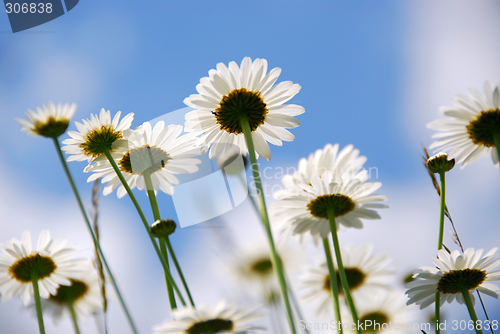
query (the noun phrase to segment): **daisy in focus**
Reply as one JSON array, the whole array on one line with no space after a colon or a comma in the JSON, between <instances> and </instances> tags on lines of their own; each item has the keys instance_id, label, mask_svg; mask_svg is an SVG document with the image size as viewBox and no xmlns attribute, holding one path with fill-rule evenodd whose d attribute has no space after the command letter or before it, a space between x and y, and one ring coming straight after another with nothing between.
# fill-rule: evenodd
<instances>
[{"instance_id":1,"label":"daisy in focus","mask_svg":"<svg viewBox=\"0 0 500 334\"><path fill-rule=\"evenodd\" d=\"M440 292L440 302L442 306L446 301L450 303L456 299L458 303L464 304L463 291L467 291L474 304L474 297L472 293L475 290L498 299L499 297L500 287L489 282L500 280L500 271L491 271L500 264L500 259L496 258L495 254L497 247L483 256L483 248L476 251L472 248L468 248L462 255L458 251L454 251L450 254L443 250L438 250L438 258L431 259L437 268L433 267L421 267L414 276L415 280L407 284L408 305L413 304L420 305L420 309L423 309L435 302L436 291Z\"/></svg>"},{"instance_id":2,"label":"daisy in focus","mask_svg":"<svg viewBox=\"0 0 500 334\"><path fill-rule=\"evenodd\" d=\"M250 334L257 330L263 329L249 324L247 324L263 315L254 308L238 308L234 306L227 306L224 302L220 302L216 307L200 306L196 309L191 307L186 308L182 310L174 310L173 315L174 321L169 321L153 328L155 334L216 334L220 333L229 334Z\"/></svg>"},{"instance_id":3,"label":"daisy in focus","mask_svg":"<svg viewBox=\"0 0 500 334\"><path fill-rule=\"evenodd\" d=\"M114 142L123 138L123 131L130 128L134 114L129 112L120 122L121 111L117 112L115 116L111 120L111 113L103 108L99 115L91 114L90 119L84 119L81 123L75 122L78 132L69 130L68 134L71 138L62 141L66 146L61 148L70 155L66 161L91 161L100 156L106 151L113 151L112 146Z\"/></svg>"},{"instance_id":4,"label":"daisy in focus","mask_svg":"<svg viewBox=\"0 0 500 334\"><path fill-rule=\"evenodd\" d=\"M43 105L42 108L37 107L37 112L28 109L25 115L28 120L18 119L14 120L24 127L20 130L32 136L40 136L52 138L57 138L65 132L73 115L76 110L76 104L69 105L67 104L59 104L56 106L53 102L49 102L48 105Z\"/></svg>"},{"instance_id":5,"label":"daisy in focus","mask_svg":"<svg viewBox=\"0 0 500 334\"><path fill-rule=\"evenodd\" d=\"M304 191L299 184L310 184L312 175L320 177L324 172L329 171L336 175L342 175L349 172L352 175L357 175L367 159L365 156L359 156L359 150L355 149L353 145L347 145L339 151L339 144L326 144L323 149L319 149L309 155L309 157L300 159L298 165L297 169L292 175L286 175L282 178L282 182L286 189L275 192L274 197L278 199L283 198L291 194L296 194Z\"/></svg>"},{"instance_id":6,"label":"daisy in focus","mask_svg":"<svg viewBox=\"0 0 500 334\"><path fill-rule=\"evenodd\" d=\"M370 296L379 289L389 289L390 284L393 279L393 271L386 268L391 261L386 255L380 254L372 255L372 246L366 245L359 247L353 245L349 245L341 249L342 259L348 282L349 287L355 299ZM301 287L306 293L303 299L307 302L315 302L319 304L317 314L330 314L333 310L331 292L330 277L327 264L324 260L319 265L309 268L301 279ZM339 296L343 297L344 292L337 267L336 271Z\"/></svg>"},{"instance_id":7,"label":"daisy in focus","mask_svg":"<svg viewBox=\"0 0 500 334\"><path fill-rule=\"evenodd\" d=\"M52 314L55 323L59 322L61 318L70 312L70 307L72 307L78 320L84 319L90 314L95 314L101 312L103 308L103 302L100 289L101 289L97 272L91 264L87 263L84 267L82 275L77 279L70 279L71 284L67 286L59 286L56 293L45 300L42 300L42 305L44 312Z\"/></svg>"},{"instance_id":8,"label":"daisy in focus","mask_svg":"<svg viewBox=\"0 0 500 334\"><path fill-rule=\"evenodd\" d=\"M47 299L52 295L56 294L57 290L60 285L71 285L71 279L77 279L81 272L81 259L73 259L75 248L71 247L65 247L67 240L51 239L48 230L43 230L39 237L37 244L37 249L33 250L31 244L31 237L28 230L23 233L21 241L15 238L8 242L0 246L0 292L3 302L17 295L21 297L22 302L26 307L34 296L33 285L33 279L37 279L41 298Z\"/></svg>"},{"instance_id":9,"label":"daisy in focus","mask_svg":"<svg viewBox=\"0 0 500 334\"><path fill-rule=\"evenodd\" d=\"M500 138L500 86L493 87L492 81L487 81L484 88L485 96L474 89L469 90L472 96L458 95L454 101L455 107L445 107L441 109L442 113L450 117L433 121L426 126L439 132L432 137L437 139L430 147L431 149L449 151L450 160L455 158L458 163L462 163L462 168L468 164L474 162L487 155L491 155L494 163L497 167L500 166L499 162Z\"/></svg>"},{"instance_id":10,"label":"daisy in focus","mask_svg":"<svg viewBox=\"0 0 500 334\"><path fill-rule=\"evenodd\" d=\"M321 177L311 175L311 184L299 184L304 191L298 194L288 196L271 204L271 211L273 216L283 230L291 229L293 234L299 234L310 232L313 237L327 238L331 231L328 216L328 210L334 210L337 227L341 225L359 229L363 227L362 219L380 219L379 214L374 209L387 208L387 206L376 202L386 201L388 197L372 193L381 187L381 182L372 183L363 181L368 178L365 170L354 176L345 173L341 176L333 175L331 171L325 171Z\"/></svg>"},{"instance_id":11,"label":"daisy in focus","mask_svg":"<svg viewBox=\"0 0 500 334\"><path fill-rule=\"evenodd\" d=\"M124 140L115 143L111 154L131 189L136 187L141 190L150 189L146 185L144 176L146 172L151 177L152 187L156 193L159 189L167 194L172 195L174 191L173 185L179 184L179 180L173 174L193 173L199 170L197 165L202 162L194 157L204 154L203 147L196 145L197 137L191 134L180 135L184 128L180 125L173 125L165 126L165 122L159 121L153 128L148 121L134 130L129 130L124 133ZM103 190L104 195L110 194L117 188L117 195L120 199L127 193L111 165L105 156L102 156L86 167L85 172L94 172L86 181L91 182L102 177L102 183L107 183Z\"/></svg>"},{"instance_id":12,"label":"daisy in focus","mask_svg":"<svg viewBox=\"0 0 500 334\"><path fill-rule=\"evenodd\" d=\"M360 324L363 324L364 333L414 333L417 316L415 310L405 304L405 298L402 292L378 291L365 297L367 298L356 298L356 302ZM349 333L355 333L350 324L354 322L350 319L342 322ZM348 315L348 311L342 314Z\"/></svg>"},{"instance_id":13,"label":"daisy in focus","mask_svg":"<svg viewBox=\"0 0 500 334\"><path fill-rule=\"evenodd\" d=\"M242 154L246 155L248 151L243 132L242 122L247 122L250 128L255 147L255 151L266 160L271 160L271 153L268 142L274 145L281 146L283 141L292 141L296 138L286 129L298 127L300 122L293 117L305 112L303 107L292 104L284 104L298 93L301 87L297 84L287 81L274 85L281 72L281 68L275 68L267 73L268 65L266 59L256 59L252 62L249 57L245 57L239 66L234 62L230 62L228 67L222 63L217 64L217 69L209 70L209 77L201 78L196 88L199 94L194 94L185 99L183 103L197 110L186 114L185 130L201 136L200 140L207 146L214 144L231 144L239 147ZM211 148L209 158L215 158L219 152Z\"/></svg>"}]
</instances>

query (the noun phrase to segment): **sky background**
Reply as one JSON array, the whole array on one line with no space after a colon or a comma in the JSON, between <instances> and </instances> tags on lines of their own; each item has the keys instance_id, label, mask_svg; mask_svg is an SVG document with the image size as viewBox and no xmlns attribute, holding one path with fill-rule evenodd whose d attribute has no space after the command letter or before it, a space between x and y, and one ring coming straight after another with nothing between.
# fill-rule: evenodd
<instances>
[{"instance_id":1,"label":"sky background","mask_svg":"<svg viewBox=\"0 0 500 334\"><path fill-rule=\"evenodd\" d=\"M379 192L388 195L390 209L380 212L383 220L366 222L364 230L341 233L340 243L373 244L376 252L390 255L399 278L422 265L430 265L437 243L439 200L420 161L421 144L430 145L432 133L425 124L440 117L439 106L451 106L451 99L458 93L468 94L470 86L482 90L485 80L500 84L500 3L491 1L219 1L84 1L62 17L24 32L12 34L6 14L0 16L0 146L0 242L19 237L28 228L35 240L42 229L49 229L53 237L67 239L92 257L92 245L50 140L26 136L13 118L22 118L25 111L49 102L78 104L74 120L80 121L103 108L112 112L135 113L133 127L185 106L182 99L196 92L196 84L218 63L240 62L246 56L267 59L270 68L283 68L279 81L291 80L303 87L291 102L305 107L300 127L291 130L297 139L280 147L271 146L272 160L260 164L273 170L296 166L298 160L328 143L353 144L369 159L364 167L379 171L371 176L384 184ZM148 239L128 198L117 199L114 193L100 200L102 246L141 333L169 318L163 274ZM237 302L254 302L252 295L236 285L225 265L232 263L227 244L246 249L265 236L248 200L231 212L202 224L180 230L171 236L197 303L214 305L221 299ZM498 246L499 224L500 173L488 157L461 170L457 167L447 175L447 201L464 246L489 249ZM37 333L36 318L15 299L0 304L1 333ZM109 309L110 333L128 333L127 324L115 297ZM84 200L89 207L91 184L86 184L85 162L69 163ZM322 250L290 243L306 266ZM448 320L469 319L464 306L447 305L443 308ZM47 333L71 333L71 323L66 319L57 326L47 317ZM162 216L176 218L170 196L159 194ZM500 319L499 301L484 297L492 319ZM302 304L309 322L319 320L310 304ZM82 333L97 332L92 319L87 320ZM304 268L298 265L291 278L295 286ZM136 192L151 220L145 193ZM270 186L281 184L277 176L263 181ZM447 232L444 243L450 248L456 249ZM417 313L422 319L432 312ZM267 317L260 322L269 327Z\"/></svg>"}]
</instances>

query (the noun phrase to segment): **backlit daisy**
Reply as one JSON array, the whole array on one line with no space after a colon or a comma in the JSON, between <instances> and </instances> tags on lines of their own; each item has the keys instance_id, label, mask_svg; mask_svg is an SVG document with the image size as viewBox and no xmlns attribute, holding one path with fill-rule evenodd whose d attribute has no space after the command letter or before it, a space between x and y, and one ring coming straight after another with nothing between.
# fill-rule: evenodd
<instances>
[{"instance_id":1,"label":"backlit daisy","mask_svg":"<svg viewBox=\"0 0 500 334\"><path fill-rule=\"evenodd\" d=\"M210 70L208 77L201 78L196 88L199 94L194 94L184 100L185 104L196 109L186 115L185 130L201 136L200 141L209 146L215 143L237 145L244 156L248 152L243 133L241 122L247 121L251 130L256 152L266 160L271 160L271 152L267 142L281 147L283 141L293 141L295 137L286 128L296 128L301 123L293 117L301 114L305 111L303 107L291 104L284 104L298 93L301 87L297 84L287 81L274 85L281 72L281 68L275 68L267 74L267 61L263 59L256 59L252 62L250 58L246 56L239 67L235 62L230 62L228 67L222 63L217 64L217 69ZM211 148L209 158L213 158L219 154Z\"/></svg>"},{"instance_id":2,"label":"backlit daisy","mask_svg":"<svg viewBox=\"0 0 500 334\"><path fill-rule=\"evenodd\" d=\"M431 149L449 151L450 159L456 159L458 163L462 163L462 168L469 163L472 163L485 156L491 154L493 161L496 166L500 166L499 161L497 147L500 143L500 86L493 87L492 81L487 81L484 88L485 96L474 89L469 90L472 96L458 95L454 100L455 107L445 107L441 109L441 112L450 117L433 121L427 125L427 127L441 132L432 136L437 139L430 147Z\"/></svg>"},{"instance_id":3,"label":"backlit daisy","mask_svg":"<svg viewBox=\"0 0 500 334\"><path fill-rule=\"evenodd\" d=\"M356 298L355 301L359 318L359 323L362 325L363 333L414 333L418 331L413 326L418 324L415 322L417 315L414 309L405 304L405 298L403 293L398 291L394 292L380 290L372 294L365 296L367 298ZM347 319L343 324L348 333L354 333L354 327L352 319ZM341 313L348 318L350 312Z\"/></svg>"},{"instance_id":4,"label":"backlit daisy","mask_svg":"<svg viewBox=\"0 0 500 334\"><path fill-rule=\"evenodd\" d=\"M76 104L69 105L67 104L59 104L56 106L53 102L49 102L48 105L43 105L42 108L37 107L37 112L28 109L28 112L24 114L29 121L21 119L14 119L24 127L20 131L30 134L28 135L56 138L63 134L66 130L70 120L76 110Z\"/></svg>"},{"instance_id":5,"label":"backlit daisy","mask_svg":"<svg viewBox=\"0 0 500 334\"><path fill-rule=\"evenodd\" d=\"M304 190L300 187L300 183L311 184L311 176L320 176L326 171L330 171L335 175L341 175L345 173L350 173L354 175L358 174L363 165L367 160L365 156L359 156L359 150L355 149L353 145L348 145L339 151L339 144L327 144L323 149L319 149L309 155L309 157L300 159L298 165L297 169L293 174L285 175L282 179L282 183L287 188L274 193L274 198L283 198L290 194L295 194Z\"/></svg>"},{"instance_id":6,"label":"backlit daisy","mask_svg":"<svg viewBox=\"0 0 500 334\"><path fill-rule=\"evenodd\" d=\"M197 139L194 135L190 134L181 135L184 128L180 125L173 125L165 126L164 122L160 121L152 128L150 123L146 122L141 126L133 130L126 131L124 140L119 141L113 146L114 150L111 154L131 189L136 187L142 190L146 188L144 177L145 172L150 174L155 192L159 189L168 194L173 194L174 190L173 185L180 183L174 174L192 173L196 172L201 161L193 157L203 155L203 148L196 145ZM117 195L120 199L126 194L126 190L123 186L108 160L105 156L102 156L84 170L95 173L88 178L88 183L101 178L103 183L107 183L103 191L103 195L108 195L117 188Z\"/></svg>"},{"instance_id":7,"label":"backlit daisy","mask_svg":"<svg viewBox=\"0 0 500 334\"><path fill-rule=\"evenodd\" d=\"M68 135L72 138L62 141L66 146L61 148L70 155L66 161L90 161L102 155L105 150L113 151L112 146L114 142L123 138L123 131L130 128L134 114L130 113L120 121L121 111L117 112L115 116L111 120L111 113L102 108L99 116L92 113L90 119L84 119L81 123L75 122L78 132L69 130Z\"/></svg>"},{"instance_id":8,"label":"backlit daisy","mask_svg":"<svg viewBox=\"0 0 500 334\"><path fill-rule=\"evenodd\" d=\"M341 249L342 260L349 285L353 298L361 298L372 295L376 289L388 289L392 279L393 271L386 268L390 261L387 256L382 254L372 255L372 247L368 245L357 247L353 245L349 245ZM330 276L326 262L322 261L319 265L309 268L301 279L301 287L307 293L304 297L304 301L310 301L319 304L318 311L319 314L333 312L333 307L331 293ZM339 296L343 297L344 292L340 280L338 269L336 267L338 290Z\"/></svg>"},{"instance_id":9,"label":"backlit daisy","mask_svg":"<svg viewBox=\"0 0 500 334\"><path fill-rule=\"evenodd\" d=\"M475 296L471 293L475 290L498 299L499 297L500 287L489 282L500 280L500 270L491 271L500 264L500 260L494 254L498 248L492 250L483 256L483 248L476 251L472 248L468 248L462 255L458 251L454 251L450 254L443 250L438 250L438 258L431 258L436 267L421 267L414 276L415 280L407 284L408 289L406 293L410 299L406 302L409 305L414 303L418 305L423 309L435 302L436 291L440 292L440 302L442 306L446 300L449 303L456 299L461 305L465 302L461 291L461 285L468 291L473 303Z\"/></svg>"},{"instance_id":10,"label":"backlit daisy","mask_svg":"<svg viewBox=\"0 0 500 334\"><path fill-rule=\"evenodd\" d=\"M376 202L387 201L387 196L371 194L382 186L380 182L371 183L362 181L366 179L366 171L361 172L354 177L348 173L338 177L328 170L320 177L311 175L311 185L305 184L300 185L304 192L284 198L271 204L271 211L276 222L286 229L293 229L294 234L310 232L314 236L319 236L324 240L331 232L327 211L332 208L335 213L335 220L338 226L342 225L346 227L361 229L363 225L360 219L380 219L378 213L372 209L384 208L388 206Z\"/></svg>"},{"instance_id":11,"label":"backlit daisy","mask_svg":"<svg viewBox=\"0 0 500 334\"><path fill-rule=\"evenodd\" d=\"M103 307L103 303L97 271L89 263L84 265L83 274L77 279L70 279L71 285L65 286L59 286L56 293L45 300L41 300L44 311L52 315L56 323L64 316L70 316L68 308L71 303L79 321L85 318L89 315L101 312Z\"/></svg>"},{"instance_id":12,"label":"backlit daisy","mask_svg":"<svg viewBox=\"0 0 500 334\"><path fill-rule=\"evenodd\" d=\"M197 309L190 307L180 310L173 310L173 321L169 321L153 328L155 334L232 334L250 334L262 328L247 324L263 315L254 308L238 308L234 306L226 306L225 302L220 302L216 307L200 306Z\"/></svg>"},{"instance_id":13,"label":"backlit daisy","mask_svg":"<svg viewBox=\"0 0 500 334\"><path fill-rule=\"evenodd\" d=\"M21 241L14 239L0 246L0 293L3 301L7 300L19 294L23 303L26 307L34 295L32 281L32 275L36 275L38 282L41 299L42 298L46 299L57 292L57 288L61 285L71 285L71 278L77 278L81 272L81 259L75 259L72 257L75 250L73 247L65 247L67 240L50 239L49 231L43 230L39 237L36 250L32 250L31 243L31 237L29 231L23 233Z\"/></svg>"}]
</instances>

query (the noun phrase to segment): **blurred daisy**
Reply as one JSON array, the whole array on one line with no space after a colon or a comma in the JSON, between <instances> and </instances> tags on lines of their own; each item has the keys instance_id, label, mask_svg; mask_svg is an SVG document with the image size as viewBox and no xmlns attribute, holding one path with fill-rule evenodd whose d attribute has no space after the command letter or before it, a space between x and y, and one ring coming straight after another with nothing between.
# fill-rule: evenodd
<instances>
[{"instance_id":1,"label":"blurred daisy","mask_svg":"<svg viewBox=\"0 0 500 334\"><path fill-rule=\"evenodd\" d=\"M179 184L179 180L173 174L192 173L196 172L201 161L193 158L204 153L202 147L196 145L197 138L191 134L180 135L184 128L180 125L170 125L165 127L165 123L161 120L152 128L150 122L145 122L142 126L124 133L125 139L117 142L113 146L114 150L111 154L131 189L136 187L142 190L146 188L144 177L145 172L150 173L155 193L159 189L168 194L173 194L174 190L173 185ZM120 199L126 194L126 190L106 157L102 156L92 164L86 167L85 172L94 172L86 181L91 182L102 177L102 182L108 184L104 187L103 194L108 195L118 188L117 195Z\"/></svg>"},{"instance_id":2,"label":"blurred daisy","mask_svg":"<svg viewBox=\"0 0 500 334\"><path fill-rule=\"evenodd\" d=\"M42 300L42 306L45 314L47 313L52 314L54 320L57 324L65 314L69 315L69 305L73 306L78 320L82 320L90 314L95 314L101 312L103 307L103 303L98 275L94 267L89 263L84 265L83 274L77 279L70 279L71 284L67 286L59 286L56 293L45 300Z\"/></svg>"},{"instance_id":3,"label":"blurred daisy","mask_svg":"<svg viewBox=\"0 0 500 334\"><path fill-rule=\"evenodd\" d=\"M363 225L360 218L367 219L380 219L378 213L371 209L378 208L384 208L388 206L376 202L387 201L387 196L371 194L381 186L380 182L372 183L366 182L366 171L362 171L354 177L348 174L340 176L334 175L329 170L320 177L311 175L311 185L305 184L299 184L304 191L298 194L283 198L271 204L271 213L281 227L285 229L293 229L294 234L310 232L314 236L319 236L324 240L331 232L327 213L330 208L334 209L337 226L343 226L361 229Z\"/></svg>"},{"instance_id":4,"label":"blurred daisy","mask_svg":"<svg viewBox=\"0 0 500 334\"><path fill-rule=\"evenodd\" d=\"M123 138L123 131L130 128L134 114L130 113L120 121L121 111L117 112L113 119L111 119L111 113L102 108L99 116L92 114L90 119L84 119L81 123L75 122L78 132L69 130L68 135L72 138L62 141L66 146L61 148L70 155L66 161L91 161L104 153L104 150L113 151L112 146L114 142Z\"/></svg>"},{"instance_id":5,"label":"blurred daisy","mask_svg":"<svg viewBox=\"0 0 500 334\"><path fill-rule=\"evenodd\" d=\"M264 299L269 303L273 302L277 291L279 291L279 287L275 278L268 242L255 242L243 249L233 257L227 274L232 277L234 281L240 289L246 287L245 291L256 294L256 298ZM297 265L300 261L302 253L290 247L284 245L280 245L277 250L282 261L288 273L293 273L296 269Z\"/></svg>"},{"instance_id":6,"label":"blurred daisy","mask_svg":"<svg viewBox=\"0 0 500 334\"><path fill-rule=\"evenodd\" d=\"M469 163L472 163L485 156L491 154L493 161L496 166L500 166L499 161L498 152L496 148L500 141L500 86L493 87L492 81L487 81L484 88L485 96L474 89L469 90L472 96L458 95L454 100L455 107L445 107L441 109L441 112L450 117L445 119L436 120L427 125L428 128L441 132L432 136L437 139L429 148L439 150L450 150L449 159L456 159L458 163L462 163L462 168Z\"/></svg>"},{"instance_id":7,"label":"blurred daisy","mask_svg":"<svg viewBox=\"0 0 500 334\"><path fill-rule=\"evenodd\" d=\"M319 149L309 155L309 157L300 159L298 165L297 169L293 174L284 176L282 182L286 189L275 192L274 197L279 199L290 195L304 192L299 184L311 184L311 177L316 176L320 177L324 172L329 171L334 175L342 175L349 172L352 175L357 175L364 164L367 160L365 156L359 156L359 150L355 149L353 145L348 145L339 151L339 144L327 144L323 149Z\"/></svg>"},{"instance_id":8,"label":"blurred daisy","mask_svg":"<svg viewBox=\"0 0 500 334\"><path fill-rule=\"evenodd\" d=\"M250 334L262 328L246 324L258 318L263 315L254 308L238 308L234 306L227 306L224 302L220 302L216 307L200 306L196 309L189 307L182 310L173 310L173 320L153 328L155 334L161 334L165 333L176 334L206 334L210 333L217 334Z\"/></svg>"},{"instance_id":9,"label":"blurred daisy","mask_svg":"<svg viewBox=\"0 0 500 334\"><path fill-rule=\"evenodd\" d=\"M37 112L28 109L28 112L24 114L28 120L18 119L14 120L24 127L20 131L30 134L28 135L56 138L63 134L67 129L70 120L76 110L76 104L69 105L67 104L59 104L56 106L53 102L49 102L48 105L43 105L42 108L37 107Z\"/></svg>"},{"instance_id":10,"label":"blurred daisy","mask_svg":"<svg viewBox=\"0 0 500 334\"><path fill-rule=\"evenodd\" d=\"M349 245L341 249L342 258L350 290L354 298L362 298L365 296L370 296L375 290L380 288L389 289L389 286L393 279L393 271L386 268L390 261L387 256L382 254L372 255L372 245L366 245L359 247L353 245ZM309 268L301 279L301 289L308 291L303 299L307 302L315 302L319 304L318 311L319 314L326 313L333 311L331 292L330 277L326 262L322 261L319 265ZM344 293L339 275L338 268L336 268L338 289L339 296L343 297Z\"/></svg>"},{"instance_id":11,"label":"blurred daisy","mask_svg":"<svg viewBox=\"0 0 500 334\"><path fill-rule=\"evenodd\" d=\"M441 292L440 297L440 302L442 306L446 300L449 303L456 299L458 303L464 304L464 299L460 289L462 285L468 290L472 301L474 304L474 297L472 293L475 290L498 299L498 292L500 292L500 287L488 282L500 280L500 270L491 271L500 264L500 260L495 257L496 248L492 250L483 256L483 248L476 251L472 248L468 248L462 255L458 251L454 251L450 254L443 250L438 250L438 258L431 259L437 268L433 267L421 267L414 276L415 280L407 284L408 305L413 304L420 305L420 309L423 309L435 302L435 296L437 291Z\"/></svg>"},{"instance_id":12,"label":"blurred daisy","mask_svg":"<svg viewBox=\"0 0 500 334\"><path fill-rule=\"evenodd\" d=\"M75 251L74 247L65 247L67 240L50 239L49 231L43 230L39 237L37 245L37 250L32 250L31 245L31 237L28 230L23 233L21 241L14 239L0 246L0 293L3 300L7 300L19 294L23 303L26 307L34 295L32 281L32 274L37 275L40 294L41 298L47 299L51 295L56 294L57 288L61 285L71 285L71 278L77 278L82 270L80 266L81 260L72 258L72 256Z\"/></svg>"},{"instance_id":13,"label":"blurred daisy","mask_svg":"<svg viewBox=\"0 0 500 334\"><path fill-rule=\"evenodd\" d=\"M196 109L186 114L185 130L201 136L200 140L209 147L213 144L233 144L239 147L243 156L248 152L241 124L242 119L248 121L251 130L256 152L266 160L271 160L271 152L267 142L281 147L283 141L292 141L296 138L286 129L298 127L300 122L293 117L305 112L303 107L291 104L284 104L298 93L301 88L298 84L294 84L290 81L285 81L273 86L281 72L281 68L275 68L267 74L267 61L263 59L256 59L252 62L250 58L246 56L239 67L234 61L227 66L222 63L217 64L217 69L209 70L209 77L202 78L196 88L199 94L193 94L184 100L185 104ZM209 157L212 159L218 155L217 150L211 148Z\"/></svg>"},{"instance_id":14,"label":"blurred daisy","mask_svg":"<svg viewBox=\"0 0 500 334\"><path fill-rule=\"evenodd\" d=\"M363 325L363 333L384 333L403 332L414 333L413 327L417 316L413 309L405 304L405 299L404 294L398 291L394 292L380 290L371 295L364 296L368 298L357 298L355 301L359 318L359 323ZM353 323L352 318L343 322L347 332L355 333L350 324ZM350 312L343 312L342 314L348 317Z\"/></svg>"}]
</instances>

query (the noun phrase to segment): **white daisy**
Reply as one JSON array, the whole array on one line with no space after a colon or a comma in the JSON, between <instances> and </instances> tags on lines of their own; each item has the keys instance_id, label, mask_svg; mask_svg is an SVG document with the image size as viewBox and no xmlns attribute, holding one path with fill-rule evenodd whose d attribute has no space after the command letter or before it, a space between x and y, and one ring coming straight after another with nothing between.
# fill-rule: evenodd
<instances>
[{"instance_id":1,"label":"white daisy","mask_svg":"<svg viewBox=\"0 0 500 334\"><path fill-rule=\"evenodd\" d=\"M222 63L217 64L217 69L209 70L209 77L202 78L196 88L199 94L194 94L184 100L185 104L196 109L186 115L186 131L201 135L200 140L205 144L210 146L215 143L237 145L245 156L248 151L241 124L242 119L248 121L251 130L256 152L266 160L271 160L271 152L267 142L281 147L283 141L293 141L295 137L286 129L298 127L300 122L293 117L305 112L303 107L291 104L284 104L299 92L300 86L289 81L282 82L273 86L281 72L281 68L275 68L267 74L267 61L263 59L255 59L252 64L251 58L245 57L242 62L240 67L234 62L229 63L229 67ZM219 154L216 150L211 148L209 158L213 158Z\"/></svg>"},{"instance_id":2,"label":"white daisy","mask_svg":"<svg viewBox=\"0 0 500 334\"><path fill-rule=\"evenodd\" d=\"M53 102L49 102L48 105L43 105L42 108L37 107L37 112L29 109L25 116L29 121L21 119L15 119L19 124L23 126L22 131L29 134L29 135L56 138L63 134L67 129L70 120L76 110L76 104L69 105L67 104L59 104L56 106Z\"/></svg>"},{"instance_id":3,"label":"white daisy","mask_svg":"<svg viewBox=\"0 0 500 334\"><path fill-rule=\"evenodd\" d=\"M82 320L90 314L95 314L101 312L103 307L103 301L100 288L101 288L97 272L95 268L89 263L83 265L83 274L77 279L70 279L71 285L67 286L59 286L56 293L45 300L42 300L42 307L45 313L52 314L53 318L56 323L65 315L69 315L68 305L72 304L78 320Z\"/></svg>"},{"instance_id":4,"label":"white daisy","mask_svg":"<svg viewBox=\"0 0 500 334\"><path fill-rule=\"evenodd\" d=\"M71 285L70 279L78 277L81 272L80 263L81 259L75 259L71 257L75 251L75 247L65 247L67 240L50 239L49 231L43 230L39 237L37 245L37 250L32 250L31 243L31 237L28 230L23 233L21 241L14 239L0 246L0 290L1 296L4 301L9 299L19 294L23 303L26 307L34 295L31 274L35 273L38 278L39 290L41 298L47 299L51 295L55 294L59 285Z\"/></svg>"},{"instance_id":5,"label":"white daisy","mask_svg":"<svg viewBox=\"0 0 500 334\"><path fill-rule=\"evenodd\" d=\"M487 81L484 88L485 96L474 89L469 90L472 96L458 95L454 100L455 107L447 107L441 108L441 112L450 117L445 119L440 119L432 122L427 125L428 128L441 131L433 136L433 138L438 138L429 148L439 150L450 150L450 159L456 159L458 163L462 163L462 168L469 163L472 163L485 156L491 154L493 161L496 166L500 166L496 147L500 141L500 86L493 87L492 81Z\"/></svg>"},{"instance_id":6,"label":"white daisy","mask_svg":"<svg viewBox=\"0 0 500 334\"><path fill-rule=\"evenodd\" d=\"M165 127L165 123L160 121L152 128L150 122L145 122L142 126L124 133L125 139L115 143L111 154L131 189L136 187L142 190L146 188L144 177L145 172L150 173L155 193L159 189L168 194L173 194L174 190L173 185L179 184L179 180L173 174L192 173L196 172L201 161L193 158L204 153L202 147L196 145L197 138L191 134L180 135L184 128L180 125L170 125ZM88 183L102 177L102 183L107 183L103 190L103 195L108 195L118 188L117 195L120 199L126 194L126 190L123 186L111 165L105 156L102 156L86 167L85 171L95 173L88 178Z\"/></svg>"},{"instance_id":7,"label":"white daisy","mask_svg":"<svg viewBox=\"0 0 500 334\"><path fill-rule=\"evenodd\" d=\"M134 114L130 113L120 121L121 112L119 110L111 120L111 113L102 108L99 116L92 114L90 119L84 119L81 123L75 122L78 132L69 130L68 135L72 138L62 141L67 146L61 147L65 152L71 156L66 161L91 161L104 153L104 149L112 151L112 146L114 142L123 138L123 131L130 128Z\"/></svg>"},{"instance_id":8,"label":"white daisy","mask_svg":"<svg viewBox=\"0 0 500 334\"><path fill-rule=\"evenodd\" d=\"M406 302L409 305L414 303L420 306L421 309L425 308L435 302L435 296L437 291L441 291L440 298L441 306L446 301L449 303L456 299L461 305L465 302L459 285L464 285L469 293L474 304L474 297L472 293L475 290L498 299L498 292L500 292L500 287L488 282L500 280L500 270L490 271L500 264L500 260L495 257L496 248L492 250L483 256L483 248L476 251L472 248L468 248L462 255L458 251L454 251L450 254L443 250L438 251L438 258L431 259L437 268L433 267L421 267L414 276L415 280L407 284L408 289L406 293L410 299Z\"/></svg>"},{"instance_id":9,"label":"white daisy","mask_svg":"<svg viewBox=\"0 0 500 334\"><path fill-rule=\"evenodd\" d=\"M329 171L336 175L342 175L349 172L352 175L357 175L364 164L367 160L365 156L359 156L359 150L355 149L353 145L347 145L339 152L339 144L327 144L323 149L319 149L309 155L309 157L300 159L298 165L297 169L293 174L284 176L282 182L286 189L281 190L274 193L274 197L279 199L290 195L304 192L299 184L311 184L311 176L321 176L325 171Z\"/></svg>"},{"instance_id":10,"label":"white daisy","mask_svg":"<svg viewBox=\"0 0 500 334\"><path fill-rule=\"evenodd\" d=\"M363 225L360 218L367 219L380 219L378 213L372 208L384 208L388 206L375 202L387 201L387 196L371 194L381 186L380 182L371 183L365 181L367 172L363 171L353 177L347 173L340 176L334 175L329 170L320 177L311 175L311 185L305 184L300 185L304 192L281 199L271 204L271 213L281 227L287 229L293 229L294 235L310 231L311 235L326 238L331 232L327 211L334 208L336 225L361 229Z\"/></svg>"},{"instance_id":11,"label":"white daisy","mask_svg":"<svg viewBox=\"0 0 500 334\"><path fill-rule=\"evenodd\" d=\"M382 254L372 255L373 248L370 244L359 247L353 245L349 245L341 249L342 259L348 282L353 298L362 298L365 296L369 296L376 290L381 288L388 289L390 284L393 280L394 271L386 268L391 261L386 255ZM305 274L301 279L300 287L307 292L303 299L307 302L314 302L318 304L318 313L321 314L333 312L333 308L331 292L330 277L326 261L322 261L321 263L308 269ZM338 289L339 296L343 297L343 290L339 275L338 268L336 268Z\"/></svg>"},{"instance_id":12,"label":"white daisy","mask_svg":"<svg viewBox=\"0 0 500 334\"><path fill-rule=\"evenodd\" d=\"M264 299L270 303L274 301L273 298L277 294L279 299L279 287L275 278L270 251L268 243L254 240L250 244L243 248L238 252L231 253L232 258L228 262L230 263L227 274L232 278L239 289L245 288L245 291L251 293L255 298ZM302 253L292 248L285 245L279 245L277 248L278 253L288 273L293 273L296 269L298 263L302 257Z\"/></svg>"},{"instance_id":13,"label":"white daisy","mask_svg":"<svg viewBox=\"0 0 500 334\"><path fill-rule=\"evenodd\" d=\"M200 306L197 309L190 307L180 310L173 310L173 321L169 321L153 328L155 334L232 334L250 334L262 328L247 324L263 315L254 308L247 307L245 308L238 308L232 305L226 306L225 302L220 302L216 307Z\"/></svg>"},{"instance_id":14,"label":"white daisy","mask_svg":"<svg viewBox=\"0 0 500 334\"><path fill-rule=\"evenodd\" d=\"M413 308L406 305L404 294L399 291L394 292L379 290L370 295L365 298L355 298L354 302L356 303L358 317L364 333L415 333L413 326L417 318L417 314ZM355 333L352 319L346 319L343 323L344 328L350 333ZM341 313L348 318L350 314L348 311Z\"/></svg>"}]
</instances>

